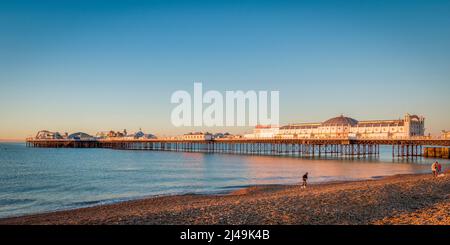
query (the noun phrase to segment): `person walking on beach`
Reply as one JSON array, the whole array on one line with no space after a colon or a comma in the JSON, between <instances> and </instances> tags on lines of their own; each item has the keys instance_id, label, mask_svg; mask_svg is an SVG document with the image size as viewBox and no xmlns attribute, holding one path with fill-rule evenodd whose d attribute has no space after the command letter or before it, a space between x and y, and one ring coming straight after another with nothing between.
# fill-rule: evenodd
<instances>
[{"instance_id":1,"label":"person walking on beach","mask_svg":"<svg viewBox=\"0 0 450 245\"><path fill-rule=\"evenodd\" d=\"M303 181L302 188L306 188L307 186L308 172L307 172L303 175L302 179L303 177Z\"/></svg>"},{"instance_id":2,"label":"person walking on beach","mask_svg":"<svg viewBox=\"0 0 450 245\"><path fill-rule=\"evenodd\" d=\"M441 173L442 167L440 163L438 161L437 164L437 175L439 175Z\"/></svg>"},{"instance_id":3,"label":"person walking on beach","mask_svg":"<svg viewBox=\"0 0 450 245\"><path fill-rule=\"evenodd\" d=\"M438 163L436 160L431 166L432 173L434 177L437 177L437 173Z\"/></svg>"}]
</instances>

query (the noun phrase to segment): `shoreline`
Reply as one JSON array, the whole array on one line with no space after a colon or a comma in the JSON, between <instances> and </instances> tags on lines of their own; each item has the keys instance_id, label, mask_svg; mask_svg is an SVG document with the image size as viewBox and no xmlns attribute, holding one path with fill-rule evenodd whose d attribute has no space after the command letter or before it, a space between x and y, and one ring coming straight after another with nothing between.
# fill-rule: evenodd
<instances>
[{"instance_id":1,"label":"shoreline","mask_svg":"<svg viewBox=\"0 0 450 245\"><path fill-rule=\"evenodd\" d=\"M208 196L212 197L216 196L233 195L234 192L238 193L247 189L270 187L276 188L277 187L290 187L297 186L301 184L301 182L294 184L262 184L252 185L230 186L226 186L219 190L200 192L186 192L163 194L147 195L138 197L134 197L114 199L110 199L95 201L95 204L83 206L57 209L32 213L28 213L9 216L0 217L0 225L2 220L9 219L20 218L29 216L53 214L54 213L70 211L75 211L79 209L92 208L102 206L118 204L128 202L144 200L157 198L170 197L197 196ZM362 179L336 180L331 180L319 182L314 182L312 183L308 182L308 186L312 186L328 184L337 184L342 183L364 181L377 180L389 177L400 175L421 175L424 173L409 173L407 174L399 174L379 176L371 176L370 178Z\"/></svg>"},{"instance_id":2,"label":"shoreline","mask_svg":"<svg viewBox=\"0 0 450 245\"><path fill-rule=\"evenodd\" d=\"M260 185L234 190L224 194L187 194L152 197L73 209L5 218L0 218L0 224L443 224L450 225L450 190L450 177L448 173L444 177L434 178L429 174L407 174L387 176L376 179L349 181L335 181L308 185L308 189L301 189L296 185Z\"/></svg>"}]
</instances>

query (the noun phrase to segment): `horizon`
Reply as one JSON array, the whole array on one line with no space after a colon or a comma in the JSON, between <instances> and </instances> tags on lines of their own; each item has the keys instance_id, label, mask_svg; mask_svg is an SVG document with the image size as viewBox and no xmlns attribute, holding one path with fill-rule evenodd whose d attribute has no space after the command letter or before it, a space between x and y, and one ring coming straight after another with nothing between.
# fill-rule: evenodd
<instances>
[{"instance_id":1,"label":"horizon","mask_svg":"<svg viewBox=\"0 0 450 245\"><path fill-rule=\"evenodd\" d=\"M193 131L228 132L235 134L251 131L252 127L175 127L170 122L170 113L174 106L170 101L170 95L177 90L193 91L193 82L203 82L205 90L280 90L280 125L305 122L321 122L341 114L360 120L393 119L402 118L405 113L425 116L426 134L439 135L441 131L450 129L450 115L444 106L450 104L450 53L450 2L434 1L398 1L384 2L344 1L338 4L332 1L241 1L214 2L198 1L134 1L130 2L110 1L20 1L0 3L0 53L0 140L23 140L41 130L94 133L101 131L126 129L133 133L139 129L160 136L171 136Z\"/></svg>"}]
</instances>

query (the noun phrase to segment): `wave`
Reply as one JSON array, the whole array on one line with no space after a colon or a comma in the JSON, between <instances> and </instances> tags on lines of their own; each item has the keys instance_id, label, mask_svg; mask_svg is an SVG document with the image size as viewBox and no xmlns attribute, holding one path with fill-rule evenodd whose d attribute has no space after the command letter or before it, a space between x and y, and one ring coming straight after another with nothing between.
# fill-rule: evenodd
<instances>
[{"instance_id":1,"label":"wave","mask_svg":"<svg viewBox=\"0 0 450 245\"><path fill-rule=\"evenodd\" d=\"M31 199L23 198L25 199L11 198L7 198L3 199L4 198L0 199L0 205L11 205L24 204L31 203L36 201L35 199Z\"/></svg>"}]
</instances>

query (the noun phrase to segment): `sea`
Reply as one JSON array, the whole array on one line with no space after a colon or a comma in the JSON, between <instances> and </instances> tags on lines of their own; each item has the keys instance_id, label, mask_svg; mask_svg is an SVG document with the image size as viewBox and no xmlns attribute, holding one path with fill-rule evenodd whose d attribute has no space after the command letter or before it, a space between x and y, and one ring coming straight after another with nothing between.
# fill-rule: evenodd
<instances>
[{"instance_id":1,"label":"sea","mask_svg":"<svg viewBox=\"0 0 450 245\"><path fill-rule=\"evenodd\" d=\"M29 148L23 143L0 143L0 218L78 208L156 196L183 194L219 194L254 185L297 185L305 172L309 172L309 182L316 183L370 179L376 179L385 176L400 174L429 173L434 159L421 157L410 159L392 158L391 147L380 147L381 153L378 157L355 158L329 157L316 158L291 156L240 155L216 153L185 153L181 152L93 149L51 148ZM445 169L450 167L450 160L438 159Z\"/></svg>"}]
</instances>

